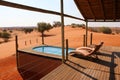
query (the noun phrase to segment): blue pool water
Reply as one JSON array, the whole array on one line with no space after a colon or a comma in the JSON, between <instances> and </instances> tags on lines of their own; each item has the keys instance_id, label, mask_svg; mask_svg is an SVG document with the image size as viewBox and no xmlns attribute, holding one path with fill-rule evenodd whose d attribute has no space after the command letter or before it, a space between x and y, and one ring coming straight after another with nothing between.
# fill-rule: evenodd
<instances>
[{"instance_id":1,"label":"blue pool water","mask_svg":"<svg viewBox=\"0 0 120 80\"><path fill-rule=\"evenodd\" d=\"M61 47L49 46L41 46L33 48L34 51L46 53L54 54L58 55L62 55L62 48ZM73 50L75 49L69 48L68 51L68 53ZM66 53L66 48L65 51Z\"/></svg>"}]
</instances>

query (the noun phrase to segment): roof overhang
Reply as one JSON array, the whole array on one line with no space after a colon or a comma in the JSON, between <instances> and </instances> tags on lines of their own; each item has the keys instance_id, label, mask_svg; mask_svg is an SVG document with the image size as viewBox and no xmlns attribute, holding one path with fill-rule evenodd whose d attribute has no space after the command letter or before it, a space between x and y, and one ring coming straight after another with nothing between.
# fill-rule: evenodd
<instances>
[{"instance_id":1,"label":"roof overhang","mask_svg":"<svg viewBox=\"0 0 120 80\"><path fill-rule=\"evenodd\" d=\"M86 21L91 22L120 22L120 0L74 0L74 1L76 4L79 10L83 16Z\"/></svg>"}]
</instances>

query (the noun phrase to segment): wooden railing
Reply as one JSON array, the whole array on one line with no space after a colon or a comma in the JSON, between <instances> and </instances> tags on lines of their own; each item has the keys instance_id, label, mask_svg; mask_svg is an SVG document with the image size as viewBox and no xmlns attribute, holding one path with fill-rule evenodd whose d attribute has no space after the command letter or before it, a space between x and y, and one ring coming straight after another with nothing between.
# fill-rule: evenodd
<instances>
[{"instance_id":1,"label":"wooden railing","mask_svg":"<svg viewBox=\"0 0 120 80\"><path fill-rule=\"evenodd\" d=\"M68 47L69 47L68 43L68 39L66 39L66 62L68 59Z\"/></svg>"}]
</instances>

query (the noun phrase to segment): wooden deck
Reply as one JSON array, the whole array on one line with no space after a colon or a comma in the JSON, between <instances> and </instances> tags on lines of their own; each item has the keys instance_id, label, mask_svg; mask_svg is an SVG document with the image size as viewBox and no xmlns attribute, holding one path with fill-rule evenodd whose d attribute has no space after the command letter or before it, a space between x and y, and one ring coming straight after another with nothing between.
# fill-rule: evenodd
<instances>
[{"instance_id":1,"label":"wooden deck","mask_svg":"<svg viewBox=\"0 0 120 80\"><path fill-rule=\"evenodd\" d=\"M20 74L23 79L24 80L38 80L53 70L57 67L61 65L62 64L61 60L52 58L50 58L42 56L29 53L21 51L18 51L18 61L17 59L18 63L18 70Z\"/></svg>"},{"instance_id":2,"label":"wooden deck","mask_svg":"<svg viewBox=\"0 0 120 80\"><path fill-rule=\"evenodd\" d=\"M98 54L99 60L91 58L85 58L81 56L76 55L70 56L69 57L69 61L65 61L67 62L64 64L62 64L51 72L45 76L41 79L39 80L120 80L120 52L114 52L100 51L102 52Z\"/></svg>"}]
</instances>

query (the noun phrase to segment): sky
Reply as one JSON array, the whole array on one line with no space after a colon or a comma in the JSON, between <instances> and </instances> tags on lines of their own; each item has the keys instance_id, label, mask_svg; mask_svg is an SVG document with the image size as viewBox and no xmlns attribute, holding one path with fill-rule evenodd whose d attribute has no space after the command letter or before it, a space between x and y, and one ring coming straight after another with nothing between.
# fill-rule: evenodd
<instances>
[{"instance_id":1,"label":"sky","mask_svg":"<svg viewBox=\"0 0 120 80\"><path fill-rule=\"evenodd\" d=\"M8 27L21 26L19 27L26 26L37 26L37 23L40 22L44 22L51 23L51 24L55 21L61 21L61 17L56 15L40 13L41 12L36 12L20 9L13 8L9 7L3 6L0 5L0 27ZM60 0L5 0L3 1L7 1L21 4L30 6L39 8L49 10L60 12ZM82 15L81 14L77 8L74 2L74 0L64 0L64 13L67 14L74 16L79 17L83 19ZM95 23L91 22L87 24L92 27L108 26L109 28L110 26L115 27L120 27L120 23L118 22L113 23L109 22L108 23L102 22L103 23L97 22ZM65 16L65 25L67 25L73 23L81 24L85 24L85 22L78 20L70 18L66 18Z\"/></svg>"}]
</instances>

